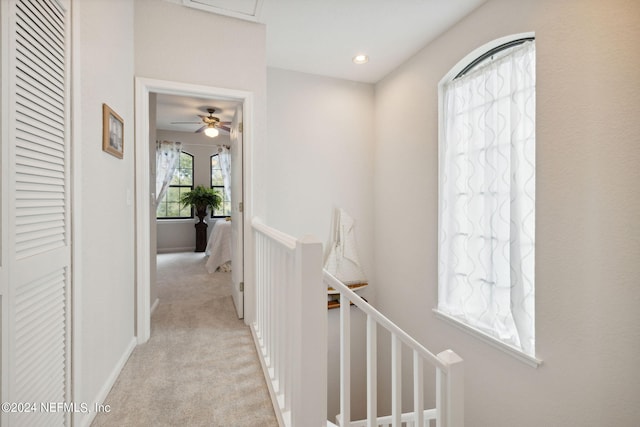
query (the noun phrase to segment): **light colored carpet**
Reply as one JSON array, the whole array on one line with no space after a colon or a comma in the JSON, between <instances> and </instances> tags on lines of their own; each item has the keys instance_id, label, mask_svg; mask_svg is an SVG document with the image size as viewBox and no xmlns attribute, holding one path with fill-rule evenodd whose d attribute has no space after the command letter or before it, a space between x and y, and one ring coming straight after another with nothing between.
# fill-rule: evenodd
<instances>
[{"instance_id":1,"label":"light colored carpet","mask_svg":"<svg viewBox=\"0 0 640 427\"><path fill-rule=\"evenodd\" d=\"M158 254L158 288L160 303L152 317L152 332L149 342L136 348L106 400L111 407L111 412L98 414L91 426L216 426L232 427L278 426L249 328L237 318L230 294L231 272L217 272L209 275L205 268L206 256L196 253Z\"/></svg>"}]
</instances>

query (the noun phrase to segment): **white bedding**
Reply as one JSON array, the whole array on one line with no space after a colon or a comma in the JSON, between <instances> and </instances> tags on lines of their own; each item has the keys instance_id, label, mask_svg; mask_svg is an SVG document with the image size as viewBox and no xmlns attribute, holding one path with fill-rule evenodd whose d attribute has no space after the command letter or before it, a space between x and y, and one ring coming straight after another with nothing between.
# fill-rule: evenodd
<instances>
[{"instance_id":1,"label":"white bedding","mask_svg":"<svg viewBox=\"0 0 640 427\"><path fill-rule=\"evenodd\" d=\"M206 253L209 257L206 263L207 272L211 273L215 272L218 268L231 261L231 222L222 219L215 222L207 244Z\"/></svg>"}]
</instances>

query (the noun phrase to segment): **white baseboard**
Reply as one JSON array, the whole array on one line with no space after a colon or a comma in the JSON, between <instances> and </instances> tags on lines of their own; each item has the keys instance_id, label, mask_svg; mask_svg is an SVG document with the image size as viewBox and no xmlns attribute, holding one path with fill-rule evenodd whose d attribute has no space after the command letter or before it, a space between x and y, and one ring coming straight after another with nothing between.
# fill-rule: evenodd
<instances>
[{"instance_id":1,"label":"white baseboard","mask_svg":"<svg viewBox=\"0 0 640 427\"><path fill-rule=\"evenodd\" d=\"M108 395L130 356L137 344L136 337L133 337L105 383L94 400L89 405L89 412L84 417L80 419L78 425L81 427L88 427L95 418L97 414L93 409L98 405L102 405Z\"/></svg>"},{"instance_id":2,"label":"white baseboard","mask_svg":"<svg viewBox=\"0 0 640 427\"><path fill-rule=\"evenodd\" d=\"M187 252L194 252L195 250L195 246L191 246L193 247L187 247L167 248L157 248L157 253L166 253Z\"/></svg>"},{"instance_id":3,"label":"white baseboard","mask_svg":"<svg viewBox=\"0 0 640 427\"><path fill-rule=\"evenodd\" d=\"M158 306L159 302L159 298L156 298L156 299L152 305L150 309L150 315L151 317Z\"/></svg>"}]
</instances>

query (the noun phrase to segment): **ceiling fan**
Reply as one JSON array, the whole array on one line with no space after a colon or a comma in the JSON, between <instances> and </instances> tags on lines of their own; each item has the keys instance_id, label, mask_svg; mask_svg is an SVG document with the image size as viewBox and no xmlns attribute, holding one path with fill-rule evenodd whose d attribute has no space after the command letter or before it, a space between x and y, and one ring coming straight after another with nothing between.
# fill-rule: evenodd
<instances>
[{"instance_id":1,"label":"ceiling fan","mask_svg":"<svg viewBox=\"0 0 640 427\"><path fill-rule=\"evenodd\" d=\"M207 108L208 116L202 115L197 116L201 118L202 122L172 122L172 124L198 124L203 123L205 124L194 132L199 133L204 132L206 136L213 138L214 137L218 136L219 132L222 131L227 133L231 132L229 126L232 122L222 122L218 117L214 117L213 114L217 114L222 113L220 109L214 107L212 108Z\"/></svg>"}]
</instances>

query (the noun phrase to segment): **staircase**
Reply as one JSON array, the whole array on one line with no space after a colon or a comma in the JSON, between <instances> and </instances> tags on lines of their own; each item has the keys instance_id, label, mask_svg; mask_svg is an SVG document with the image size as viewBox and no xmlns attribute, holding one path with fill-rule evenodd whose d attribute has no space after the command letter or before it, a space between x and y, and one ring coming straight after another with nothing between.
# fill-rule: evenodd
<instances>
[{"instance_id":1,"label":"staircase","mask_svg":"<svg viewBox=\"0 0 640 427\"><path fill-rule=\"evenodd\" d=\"M424 427L434 425L440 427L464 427L464 373L462 359L449 349L436 355L428 350L328 272L322 270L323 252L321 243L312 237L296 239L266 225L257 217L252 223L255 252L255 288L256 314L251 328L278 420L281 426L293 427L322 426L380 427L385 426ZM334 423L327 421L327 315L326 290L330 286L340 292L340 412ZM366 316L366 388L367 400L366 419L351 420L351 317L354 307ZM391 414L382 416L378 414L377 378L379 374L377 360L379 331L391 335ZM402 391L403 351L411 354L413 397L412 405L402 405ZM435 369L435 406L425 410L425 369ZM403 412L402 407L412 406L412 410Z\"/></svg>"}]
</instances>

